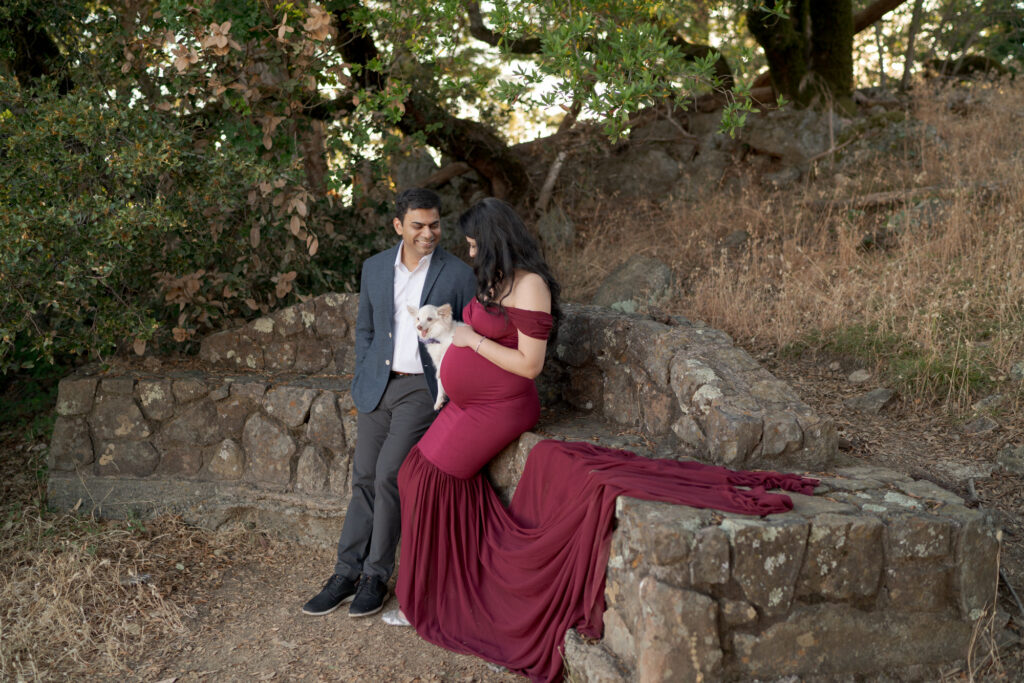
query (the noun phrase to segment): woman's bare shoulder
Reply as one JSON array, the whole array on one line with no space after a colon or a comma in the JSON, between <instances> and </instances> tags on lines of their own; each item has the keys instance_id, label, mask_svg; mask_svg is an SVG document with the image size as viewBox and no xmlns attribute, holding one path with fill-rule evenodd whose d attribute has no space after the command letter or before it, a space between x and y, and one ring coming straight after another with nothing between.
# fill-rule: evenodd
<instances>
[{"instance_id":1,"label":"woman's bare shoulder","mask_svg":"<svg viewBox=\"0 0 1024 683\"><path fill-rule=\"evenodd\" d=\"M505 304L520 309L547 312L551 312L551 293L545 281L539 274L527 271L517 271L514 285Z\"/></svg>"}]
</instances>

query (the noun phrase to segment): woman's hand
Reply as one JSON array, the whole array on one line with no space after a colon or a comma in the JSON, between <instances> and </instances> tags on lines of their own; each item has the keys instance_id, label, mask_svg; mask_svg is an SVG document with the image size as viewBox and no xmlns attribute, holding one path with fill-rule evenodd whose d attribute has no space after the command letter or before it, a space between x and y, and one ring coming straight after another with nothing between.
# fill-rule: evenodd
<instances>
[{"instance_id":1,"label":"woman's hand","mask_svg":"<svg viewBox=\"0 0 1024 683\"><path fill-rule=\"evenodd\" d=\"M458 325L454 331L453 346L464 347L473 345L479 342L481 335L477 334L469 325Z\"/></svg>"}]
</instances>

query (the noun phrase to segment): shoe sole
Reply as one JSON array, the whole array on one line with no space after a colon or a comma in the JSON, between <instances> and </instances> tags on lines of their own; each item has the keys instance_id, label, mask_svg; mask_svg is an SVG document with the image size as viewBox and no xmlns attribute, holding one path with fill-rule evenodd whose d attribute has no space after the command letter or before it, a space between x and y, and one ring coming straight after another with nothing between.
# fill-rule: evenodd
<instances>
[{"instance_id":1,"label":"shoe sole","mask_svg":"<svg viewBox=\"0 0 1024 683\"><path fill-rule=\"evenodd\" d=\"M389 596L386 596L380 605L373 610L359 613L353 613L350 609L349 613L349 617L356 618L371 616L376 614L382 611L385 603L387 602Z\"/></svg>"},{"instance_id":2,"label":"shoe sole","mask_svg":"<svg viewBox=\"0 0 1024 683\"><path fill-rule=\"evenodd\" d=\"M321 616L329 614L335 611L344 604L350 603L354 600L354 595L343 599L339 603L327 610L318 612L310 611L305 608L305 607L301 610L303 614L314 616Z\"/></svg>"}]
</instances>

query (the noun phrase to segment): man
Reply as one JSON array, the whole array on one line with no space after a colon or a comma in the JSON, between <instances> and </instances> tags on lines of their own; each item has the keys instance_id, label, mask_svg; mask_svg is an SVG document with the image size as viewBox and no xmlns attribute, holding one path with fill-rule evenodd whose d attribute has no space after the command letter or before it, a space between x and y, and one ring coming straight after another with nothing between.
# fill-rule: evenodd
<instances>
[{"instance_id":1,"label":"man","mask_svg":"<svg viewBox=\"0 0 1024 683\"><path fill-rule=\"evenodd\" d=\"M356 366L351 392L357 411L357 437L353 463L352 496L340 535L335 570L320 592L303 606L303 613L314 615L328 614L342 604L350 601L349 616L360 617L379 613L388 594L386 584L392 573L401 525L397 473L407 454L436 416L433 405L437 392L435 373L428 354L419 344L414 322L406 307L450 303L458 316L476 292L476 280L470 267L440 247L440 197L428 189L408 189L397 196L394 229L401 238L399 245L370 257L363 264L356 328Z\"/></svg>"}]
</instances>

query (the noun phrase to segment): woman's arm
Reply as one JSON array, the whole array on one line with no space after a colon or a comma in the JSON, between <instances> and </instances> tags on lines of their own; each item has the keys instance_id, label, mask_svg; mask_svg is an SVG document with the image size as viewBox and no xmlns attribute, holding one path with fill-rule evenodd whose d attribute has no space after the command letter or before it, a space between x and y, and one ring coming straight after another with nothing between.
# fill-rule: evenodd
<instances>
[{"instance_id":1,"label":"woman's arm","mask_svg":"<svg viewBox=\"0 0 1024 683\"><path fill-rule=\"evenodd\" d=\"M543 368L545 357L547 341L527 336L520 331L518 335L518 349L509 348L487 338L468 327L461 326L456 329L453 343L457 346L466 346L474 349L477 353L504 370L531 379L537 377ZM517 278L512 292L504 303L521 309L551 313L551 296L547 286L542 277L534 273L525 273Z\"/></svg>"}]
</instances>

